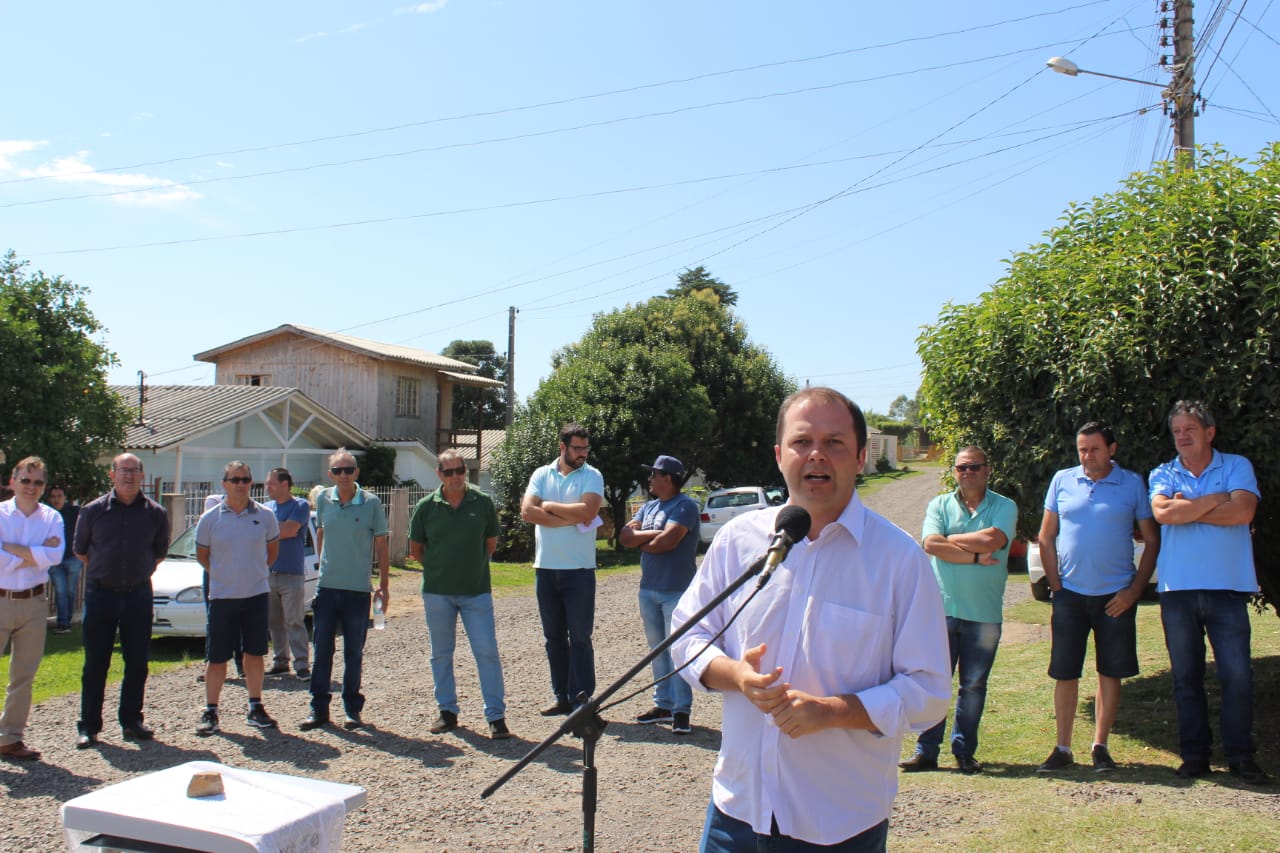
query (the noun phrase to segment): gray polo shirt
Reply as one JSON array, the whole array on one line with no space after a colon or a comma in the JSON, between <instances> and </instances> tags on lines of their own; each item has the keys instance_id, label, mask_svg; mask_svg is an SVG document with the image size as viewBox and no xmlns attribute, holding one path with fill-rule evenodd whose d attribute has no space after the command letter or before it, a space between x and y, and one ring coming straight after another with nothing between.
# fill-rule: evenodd
<instances>
[{"instance_id":1,"label":"gray polo shirt","mask_svg":"<svg viewBox=\"0 0 1280 853\"><path fill-rule=\"evenodd\" d=\"M196 527L196 545L209 548L209 599L247 598L269 592L267 544L279 538L279 527L274 512L253 500L239 514L227 506L224 498L202 515Z\"/></svg>"}]
</instances>

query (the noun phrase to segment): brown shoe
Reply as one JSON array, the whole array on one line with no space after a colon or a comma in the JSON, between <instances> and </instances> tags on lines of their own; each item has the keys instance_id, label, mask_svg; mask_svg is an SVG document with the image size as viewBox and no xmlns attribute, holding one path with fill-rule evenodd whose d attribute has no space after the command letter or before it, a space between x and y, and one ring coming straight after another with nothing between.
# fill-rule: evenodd
<instances>
[{"instance_id":1,"label":"brown shoe","mask_svg":"<svg viewBox=\"0 0 1280 853\"><path fill-rule=\"evenodd\" d=\"M22 741L18 741L0 746L0 757L10 760L16 760L20 761L31 760L39 760L41 757L41 752L37 750L31 749L25 746Z\"/></svg>"}]
</instances>

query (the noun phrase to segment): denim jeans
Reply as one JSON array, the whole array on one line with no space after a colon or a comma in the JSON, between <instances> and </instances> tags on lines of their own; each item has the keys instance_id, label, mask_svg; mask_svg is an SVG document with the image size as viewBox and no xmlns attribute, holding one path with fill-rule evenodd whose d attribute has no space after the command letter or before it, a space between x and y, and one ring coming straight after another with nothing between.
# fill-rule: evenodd
<instances>
[{"instance_id":1,"label":"denim jeans","mask_svg":"<svg viewBox=\"0 0 1280 853\"><path fill-rule=\"evenodd\" d=\"M946 617L952 672L959 671L959 685L955 706L955 716L951 744L952 755L974 757L978 747L978 729L985 703L988 677L993 665L1003 626L998 623L986 623ZM919 736L916 751L927 758L937 760L946 724L945 718Z\"/></svg>"},{"instance_id":2,"label":"denim jeans","mask_svg":"<svg viewBox=\"0 0 1280 853\"><path fill-rule=\"evenodd\" d=\"M431 665L434 685L434 695L438 708L458 714L459 708L453 664L457 621L460 616L477 666L484 707L485 719L490 722L505 718L504 682L497 641L492 598L490 593L457 596L423 593L424 612L429 636Z\"/></svg>"},{"instance_id":3,"label":"denim jeans","mask_svg":"<svg viewBox=\"0 0 1280 853\"><path fill-rule=\"evenodd\" d=\"M1224 757L1231 764L1254 757L1257 748L1253 733L1253 682L1251 664L1251 629L1247 605L1249 594L1225 589L1160 592L1161 617L1174 683L1174 695L1178 722L1180 753L1184 760L1209 760L1212 753L1212 736L1204 681L1206 669L1204 640L1206 633L1212 646L1222 695L1220 722Z\"/></svg>"},{"instance_id":4,"label":"denim jeans","mask_svg":"<svg viewBox=\"0 0 1280 853\"><path fill-rule=\"evenodd\" d=\"M536 572L536 592L550 672L553 693L558 701L577 705L581 694L590 697L595 691L594 655L592 641L595 601L596 579L594 569L553 570L538 568Z\"/></svg>"},{"instance_id":5,"label":"denim jeans","mask_svg":"<svg viewBox=\"0 0 1280 853\"><path fill-rule=\"evenodd\" d=\"M365 698L361 692L363 650L368 629L371 593L367 591L342 590L320 587L317 592L313 605L313 626L314 650L310 686L312 711L319 717L328 717L331 694L331 682L337 635L340 627L343 635L344 672L342 697L345 711L358 715L363 710Z\"/></svg>"},{"instance_id":6,"label":"denim jeans","mask_svg":"<svg viewBox=\"0 0 1280 853\"><path fill-rule=\"evenodd\" d=\"M143 707L147 677L153 612L152 588L149 580L126 590L102 587L91 581L86 584L84 617L82 622L84 655L79 730L93 735L102 731L105 687L118 630L124 667L117 721L122 725L133 725L143 721Z\"/></svg>"},{"instance_id":7,"label":"denim jeans","mask_svg":"<svg viewBox=\"0 0 1280 853\"><path fill-rule=\"evenodd\" d=\"M61 629L71 626L82 566L82 562L72 555L59 563L49 567L49 575L55 591L56 611L56 626Z\"/></svg>"},{"instance_id":8,"label":"denim jeans","mask_svg":"<svg viewBox=\"0 0 1280 853\"><path fill-rule=\"evenodd\" d=\"M639 607L648 644L651 649L661 643L670 632L671 615L683 592L641 589L639 591ZM654 706L669 711L690 714L693 697L690 685L679 674L666 678L674 669L669 651L665 651L652 662L653 678L659 682L654 692Z\"/></svg>"},{"instance_id":9,"label":"denim jeans","mask_svg":"<svg viewBox=\"0 0 1280 853\"><path fill-rule=\"evenodd\" d=\"M795 851L835 851L839 853L883 853L887 848L888 819L850 838L830 845L820 845L778 834L776 829L769 835L756 834L749 824L726 815L715 807L713 800L709 805L699 853L791 853Z\"/></svg>"}]
</instances>

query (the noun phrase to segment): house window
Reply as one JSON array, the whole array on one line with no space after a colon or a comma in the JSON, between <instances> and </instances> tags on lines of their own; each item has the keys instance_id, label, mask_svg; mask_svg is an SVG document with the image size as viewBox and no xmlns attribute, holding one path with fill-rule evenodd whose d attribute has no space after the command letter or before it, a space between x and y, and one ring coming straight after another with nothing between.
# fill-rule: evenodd
<instances>
[{"instance_id":1,"label":"house window","mask_svg":"<svg viewBox=\"0 0 1280 853\"><path fill-rule=\"evenodd\" d=\"M259 386L266 386L270 385L271 376L268 374L237 374L236 379L238 385Z\"/></svg>"},{"instance_id":2,"label":"house window","mask_svg":"<svg viewBox=\"0 0 1280 853\"><path fill-rule=\"evenodd\" d=\"M419 413L420 380L408 377L399 377L397 385L396 406L396 412L398 417L418 417Z\"/></svg>"}]
</instances>

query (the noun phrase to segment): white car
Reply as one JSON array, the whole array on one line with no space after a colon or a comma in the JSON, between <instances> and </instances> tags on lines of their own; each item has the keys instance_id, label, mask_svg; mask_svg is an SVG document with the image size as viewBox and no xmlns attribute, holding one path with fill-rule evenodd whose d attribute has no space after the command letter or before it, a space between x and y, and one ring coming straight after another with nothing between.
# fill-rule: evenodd
<instances>
[{"instance_id":1,"label":"white car","mask_svg":"<svg viewBox=\"0 0 1280 853\"><path fill-rule=\"evenodd\" d=\"M180 637L204 637L206 633L206 612L203 585L203 568L196 559L195 526L191 526L171 544L167 557L159 564L152 577L153 597L153 635ZM318 558L316 554L314 518L306 529L304 568L308 610L314 597L319 576Z\"/></svg>"},{"instance_id":2,"label":"white car","mask_svg":"<svg viewBox=\"0 0 1280 853\"><path fill-rule=\"evenodd\" d=\"M1051 592L1044 571L1040 553L1040 547L1038 543L1033 541L1027 545L1027 564L1028 574L1032 595L1037 601L1051 601ZM1136 572L1141 557L1145 548L1145 543L1140 539L1136 539L1133 544L1134 548L1133 563ZM1154 570L1143 598L1152 599L1156 597L1156 574Z\"/></svg>"},{"instance_id":3,"label":"white car","mask_svg":"<svg viewBox=\"0 0 1280 853\"><path fill-rule=\"evenodd\" d=\"M783 504L786 499L785 493L779 488L747 487L736 487L714 491L709 494L700 517L700 541L704 544L709 544L721 527L731 519L741 514Z\"/></svg>"}]
</instances>

